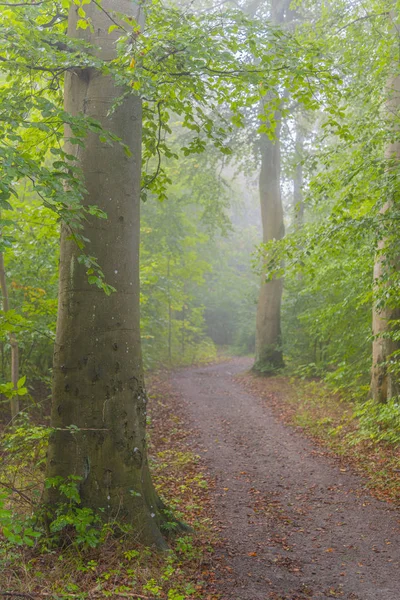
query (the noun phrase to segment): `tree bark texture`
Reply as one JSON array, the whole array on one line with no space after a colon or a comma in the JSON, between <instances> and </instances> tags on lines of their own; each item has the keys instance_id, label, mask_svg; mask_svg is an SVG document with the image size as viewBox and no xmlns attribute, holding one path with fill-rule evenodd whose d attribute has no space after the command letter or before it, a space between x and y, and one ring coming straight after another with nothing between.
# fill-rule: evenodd
<instances>
[{"instance_id":1,"label":"tree bark texture","mask_svg":"<svg viewBox=\"0 0 400 600\"><path fill-rule=\"evenodd\" d=\"M84 113L98 120L104 128L116 134L132 150L129 158L117 142L111 146L101 142L96 134L88 134L84 148L70 145L66 129L66 151L77 156L84 175L87 192L85 202L89 205L96 205L107 213L108 220L92 218L87 221L83 234L90 240L86 250L98 260L105 274L106 281L118 290L109 296L87 281L86 269L78 263L79 249L70 238L70 232L63 225L61 236L59 307L54 358L53 393L51 424L54 430L50 440L47 464L47 477L77 475L82 478L80 488L81 505L99 511L104 520L132 523L136 539L144 543L165 546L160 530L163 505L153 488L148 467L145 433L147 400L144 386L140 339L139 300L139 247L141 156L141 102L132 93L113 111L113 104L124 90L117 88L112 78L92 69L67 73L65 83L65 110L73 115ZM138 20L138 5L128 0L102 0L102 11L92 4L84 7L93 24L93 30L76 30L76 7L72 6L69 22L69 35L85 39L96 47L95 53L104 60L113 60L118 31L107 33L112 22L106 13L114 11L133 16ZM51 488L45 492L44 500L49 505L60 500L58 490Z\"/></svg>"},{"instance_id":2,"label":"tree bark texture","mask_svg":"<svg viewBox=\"0 0 400 600\"><path fill-rule=\"evenodd\" d=\"M284 366L281 335L281 304L283 289L283 280L278 278L266 282L263 274L259 295L256 320L256 354L253 369L257 372L266 374L274 372ZM280 185L281 163L280 133L281 127L281 116L279 112L275 115L276 121L275 139L271 140L264 134L261 139L261 168L259 182L261 212L264 243L274 239L281 239L284 235L284 229L283 210ZM289 3L285 0L273 0L271 7L271 19L273 23L280 24L284 22Z\"/></svg>"},{"instance_id":3,"label":"tree bark texture","mask_svg":"<svg viewBox=\"0 0 400 600\"><path fill-rule=\"evenodd\" d=\"M373 334L372 361L371 388L371 396L377 403L385 403L389 399L399 394L399 384L390 366L391 355L400 348L400 344L392 339L391 334L400 322L400 307L379 306L375 304L373 308L372 326ZM384 285L390 285L390 270L398 267L386 256L387 240L383 239L379 241L375 261L373 275L375 287L381 285L384 278L388 276L388 282ZM386 102L386 112L390 120L396 121L399 117L400 99L400 75L396 74L388 80L387 87L388 98ZM388 145L384 154L388 164L387 169L387 177L394 177L399 167L400 157L400 142L396 139ZM381 210L381 215L388 215L393 205L393 197L390 197L383 206ZM398 124L394 123L397 136L399 135Z\"/></svg>"},{"instance_id":4,"label":"tree bark texture","mask_svg":"<svg viewBox=\"0 0 400 600\"><path fill-rule=\"evenodd\" d=\"M266 282L263 274L259 295L256 320L256 358L254 366L254 370L264 373L271 373L284 366L282 353L281 336L281 302L283 287L283 280L276 278ZM262 143L262 161L259 182L261 210L264 243L274 239L282 239L284 232L283 211L280 187L280 143L279 139L280 125L278 120L275 141L263 136Z\"/></svg>"}]
</instances>

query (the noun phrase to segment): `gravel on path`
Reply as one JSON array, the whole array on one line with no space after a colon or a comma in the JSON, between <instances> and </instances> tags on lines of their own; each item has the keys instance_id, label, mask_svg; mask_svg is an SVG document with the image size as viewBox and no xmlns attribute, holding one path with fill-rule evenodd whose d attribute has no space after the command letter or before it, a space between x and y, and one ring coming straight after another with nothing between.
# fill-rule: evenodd
<instances>
[{"instance_id":1,"label":"gravel on path","mask_svg":"<svg viewBox=\"0 0 400 600\"><path fill-rule=\"evenodd\" d=\"M205 367L184 369L172 374L172 386L181 398L185 419L198 433L193 442L216 483L215 496L216 522L222 532L222 546L217 557L220 564L217 586L223 600L295 600L339 598L345 600L400 600L400 568L399 513L393 507L372 497L365 489L363 479L321 453L319 449L294 428L284 425L260 399L246 392L235 380L235 375L250 367L249 359L235 359L229 362Z\"/></svg>"}]
</instances>

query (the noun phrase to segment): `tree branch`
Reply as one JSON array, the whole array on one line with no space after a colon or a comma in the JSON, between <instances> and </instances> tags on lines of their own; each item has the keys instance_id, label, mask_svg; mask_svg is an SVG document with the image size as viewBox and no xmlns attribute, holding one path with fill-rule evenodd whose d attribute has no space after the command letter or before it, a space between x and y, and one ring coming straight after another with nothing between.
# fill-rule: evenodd
<instances>
[{"instance_id":1,"label":"tree branch","mask_svg":"<svg viewBox=\"0 0 400 600\"><path fill-rule=\"evenodd\" d=\"M161 108L162 100L157 103L158 116L159 120L158 133L157 139L156 152L158 156L158 162L156 170L154 174L151 178L142 188L142 190L149 189L151 185L157 178L160 171L161 165L161 153L160 148L162 128L162 123Z\"/></svg>"},{"instance_id":2,"label":"tree branch","mask_svg":"<svg viewBox=\"0 0 400 600\"><path fill-rule=\"evenodd\" d=\"M0 62L7 63L18 68L23 68L28 70L32 70L42 72L46 72L50 73L55 77L62 75L64 72L77 69L86 68L79 65L73 65L66 67L46 67L30 65L15 61L12 61L4 57L0 56Z\"/></svg>"},{"instance_id":3,"label":"tree branch","mask_svg":"<svg viewBox=\"0 0 400 600\"><path fill-rule=\"evenodd\" d=\"M39 6L49 1L50 0L40 0L42 1L34 2L30 2L10 3L0 3L0 6L14 7L31 6Z\"/></svg>"},{"instance_id":4,"label":"tree branch","mask_svg":"<svg viewBox=\"0 0 400 600\"><path fill-rule=\"evenodd\" d=\"M126 33L128 33L125 28L112 17L109 12L105 10L97 0L92 0L95 5L105 14L106 14L109 19L119 28L121 29Z\"/></svg>"},{"instance_id":5,"label":"tree branch","mask_svg":"<svg viewBox=\"0 0 400 600\"><path fill-rule=\"evenodd\" d=\"M384 13L369 14L358 18L345 25L337 30L336 33L337 34L358 22L382 16L387 16L391 13L387 12L382 12Z\"/></svg>"}]
</instances>

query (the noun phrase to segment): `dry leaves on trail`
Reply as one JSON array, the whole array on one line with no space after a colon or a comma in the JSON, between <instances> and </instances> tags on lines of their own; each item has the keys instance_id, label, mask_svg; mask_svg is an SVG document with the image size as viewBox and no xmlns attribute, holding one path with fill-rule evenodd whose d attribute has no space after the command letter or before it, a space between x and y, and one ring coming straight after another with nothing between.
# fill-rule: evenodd
<instances>
[{"instance_id":1,"label":"dry leaves on trail","mask_svg":"<svg viewBox=\"0 0 400 600\"><path fill-rule=\"evenodd\" d=\"M357 442L347 435L357 430L357 421L351 418L354 410L354 404L339 397L326 388L322 382L295 380L282 376L266 378L247 372L236 377L236 381L249 392L265 401L279 419L293 426L300 427L303 433L312 438L319 446L321 450L314 450L315 454L336 457L341 463L339 469L341 473L349 473L349 466L370 479L368 484L374 497L400 506L400 457L398 447L384 442L361 440Z\"/></svg>"}]
</instances>

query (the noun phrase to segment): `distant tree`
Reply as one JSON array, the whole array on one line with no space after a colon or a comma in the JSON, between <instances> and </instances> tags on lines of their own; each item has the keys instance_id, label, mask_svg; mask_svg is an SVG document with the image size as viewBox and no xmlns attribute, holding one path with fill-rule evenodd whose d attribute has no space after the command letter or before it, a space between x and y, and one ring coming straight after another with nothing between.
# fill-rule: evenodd
<instances>
[{"instance_id":1,"label":"distant tree","mask_svg":"<svg viewBox=\"0 0 400 600\"><path fill-rule=\"evenodd\" d=\"M391 25L387 15L394 3L384 0L355 6L347 12L348 2L332 5L313 20L304 20L297 35L320 39L326 52L332 52L339 81L314 124L310 139L305 146L305 184L303 190L307 213L301 228L295 227L283 240L268 244L265 255L270 277L282 275L284 263L285 284L289 292L285 297L284 330L289 338L286 348L290 361L299 364L305 373L322 375L339 389L362 396L370 386L372 397L381 402L396 394L396 381L399 375L398 320L399 295L398 242L398 183L399 136L398 25ZM373 298L373 365L371 377L371 302Z\"/></svg>"},{"instance_id":2,"label":"distant tree","mask_svg":"<svg viewBox=\"0 0 400 600\"><path fill-rule=\"evenodd\" d=\"M374 400L382 404L399 394L398 375L395 365L400 347L396 331L399 325L400 315L400 309L398 305L398 295L393 293L392 271L398 269L398 252L394 249L399 239L389 232L389 236L384 233L380 237L375 258L373 274L375 288L381 288L373 308L373 333L371 395ZM399 120L400 116L400 75L398 71L398 57L397 55L391 67L385 90L386 99L385 110L390 137L385 150L386 176L386 199L380 210L381 221L385 221L393 215L399 192L398 171L400 160ZM397 37L397 44L395 52L398 54L399 26L398 10L394 9L388 14L391 21L391 35ZM385 225L382 231L389 231Z\"/></svg>"},{"instance_id":3,"label":"distant tree","mask_svg":"<svg viewBox=\"0 0 400 600\"><path fill-rule=\"evenodd\" d=\"M304 147L305 135L301 121L301 115L298 115L296 122L296 133L294 153L294 158L293 189L294 219L295 228L301 227L304 221L304 209L305 211L303 193L303 168L302 161L304 154Z\"/></svg>"},{"instance_id":4,"label":"distant tree","mask_svg":"<svg viewBox=\"0 0 400 600\"><path fill-rule=\"evenodd\" d=\"M265 134L261 135L261 169L259 179L259 187L263 234L263 243L282 239L285 233L283 208L281 193L281 145L280 141L281 121L281 112L278 104L274 114L275 127L273 139ZM256 337L254 370L263 373L271 373L284 366L281 333L281 306L283 287L283 281L279 276L267 281L263 273L258 302L256 322ZM289 0L273 0L271 6L271 22L280 25L284 23L290 4ZM264 103L269 100L265 98Z\"/></svg>"}]
</instances>

